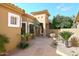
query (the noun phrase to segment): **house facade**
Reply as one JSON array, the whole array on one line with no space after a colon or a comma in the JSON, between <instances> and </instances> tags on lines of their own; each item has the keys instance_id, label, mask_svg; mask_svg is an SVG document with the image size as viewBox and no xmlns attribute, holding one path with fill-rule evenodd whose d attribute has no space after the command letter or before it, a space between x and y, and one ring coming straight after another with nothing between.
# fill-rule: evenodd
<instances>
[{"instance_id":1,"label":"house facade","mask_svg":"<svg viewBox=\"0 0 79 59\"><path fill-rule=\"evenodd\" d=\"M9 37L9 44L8 42L5 46L7 52L10 51L14 50L19 42L21 41L21 36L20 35L24 33L27 33L32 34L33 37L39 36L41 33L44 37L45 36L48 34L49 30L49 21L48 20L49 14L47 10L40 11L36 12L32 12L32 15L30 15L26 13L25 12L24 10L18 7L13 4L7 3L0 3L0 14L1 12L0 17L0 21L1 19L0 24L1 24L0 27L0 34L7 35L5 36Z\"/></svg>"},{"instance_id":2,"label":"house facade","mask_svg":"<svg viewBox=\"0 0 79 59\"><path fill-rule=\"evenodd\" d=\"M36 18L31 15L25 13L25 14L22 15L22 25L21 30L21 34L26 33L32 34L34 36L38 35L38 34L37 31L38 33L37 29L39 28L37 28L39 24L39 23L36 19ZM36 25L37 25L37 26L36 27Z\"/></svg>"},{"instance_id":3,"label":"house facade","mask_svg":"<svg viewBox=\"0 0 79 59\"><path fill-rule=\"evenodd\" d=\"M24 12L23 10L19 8L12 4L10 4L6 3L8 4L0 3L0 14L1 12L0 17L0 34L7 35L5 36L9 37L9 43L5 45L7 46L5 46L7 51L13 50L20 41L21 39L19 35L17 35L21 33L21 23L22 17L21 17Z\"/></svg>"},{"instance_id":4,"label":"house facade","mask_svg":"<svg viewBox=\"0 0 79 59\"><path fill-rule=\"evenodd\" d=\"M38 20L40 24L39 23L40 27L40 34L44 36L48 35L49 31L49 22L48 18L50 15L48 11L49 10L44 10L40 11L32 12L32 15Z\"/></svg>"}]
</instances>

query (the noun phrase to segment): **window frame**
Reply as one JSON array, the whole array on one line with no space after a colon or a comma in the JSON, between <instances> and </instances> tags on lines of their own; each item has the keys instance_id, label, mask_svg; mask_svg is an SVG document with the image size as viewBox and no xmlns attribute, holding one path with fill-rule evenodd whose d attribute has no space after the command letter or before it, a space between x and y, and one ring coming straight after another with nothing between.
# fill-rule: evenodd
<instances>
[{"instance_id":1,"label":"window frame","mask_svg":"<svg viewBox=\"0 0 79 59\"><path fill-rule=\"evenodd\" d=\"M19 15L14 14L10 12L8 12L8 27L20 27L21 23L21 19ZM17 19L16 20L16 24L12 24L11 21L12 21L11 17L16 17Z\"/></svg>"}]
</instances>

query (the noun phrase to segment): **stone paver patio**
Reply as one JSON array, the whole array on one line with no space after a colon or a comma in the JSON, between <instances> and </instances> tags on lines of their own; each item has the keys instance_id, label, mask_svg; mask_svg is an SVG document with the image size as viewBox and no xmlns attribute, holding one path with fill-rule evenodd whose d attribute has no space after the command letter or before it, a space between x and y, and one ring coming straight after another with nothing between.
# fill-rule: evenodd
<instances>
[{"instance_id":1,"label":"stone paver patio","mask_svg":"<svg viewBox=\"0 0 79 59\"><path fill-rule=\"evenodd\" d=\"M52 47L51 46L52 40L48 38L44 37L36 37L36 39L34 39L30 41L29 40L30 46L29 47L23 50L18 51L12 54L12 56L58 56L56 53L56 49Z\"/></svg>"}]
</instances>

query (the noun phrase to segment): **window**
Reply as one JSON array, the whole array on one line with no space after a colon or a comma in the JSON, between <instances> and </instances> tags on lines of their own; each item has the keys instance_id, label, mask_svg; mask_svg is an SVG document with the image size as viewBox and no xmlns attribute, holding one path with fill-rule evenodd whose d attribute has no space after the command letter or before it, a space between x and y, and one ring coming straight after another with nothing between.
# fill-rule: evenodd
<instances>
[{"instance_id":1,"label":"window","mask_svg":"<svg viewBox=\"0 0 79 59\"><path fill-rule=\"evenodd\" d=\"M29 25L30 31L30 33L34 33L34 25L32 24Z\"/></svg>"},{"instance_id":2,"label":"window","mask_svg":"<svg viewBox=\"0 0 79 59\"><path fill-rule=\"evenodd\" d=\"M16 25L17 23L17 17L15 17L11 16L11 22L10 20L11 24L12 24Z\"/></svg>"},{"instance_id":3,"label":"window","mask_svg":"<svg viewBox=\"0 0 79 59\"><path fill-rule=\"evenodd\" d=\"M8 27L20 27L21 23L21 22L20 18L21 20L20 16L9 12L8 15Z\"/></svg>"}]
</instances>

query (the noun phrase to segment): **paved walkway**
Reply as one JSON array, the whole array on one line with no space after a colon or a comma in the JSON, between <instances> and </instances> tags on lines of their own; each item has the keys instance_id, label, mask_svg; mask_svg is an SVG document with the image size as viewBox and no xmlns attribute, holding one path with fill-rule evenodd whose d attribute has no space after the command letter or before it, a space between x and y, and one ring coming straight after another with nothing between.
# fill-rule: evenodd
<instances>
[{"instance_id":1,"label":"paved walkway","mask_svg":"<svg viewBox=\"0 0 79 59\"><path fill-rule=\"evenodd\" d=\"M27 48L23 50L18 51L11 55L16 56L57 56L56 51L56 49L52 47L51 46L52 40L48 38L44 37L46 38L42 37L37 37L37 38L30 41L29 44L30 42L30 47Z\"/></svg>"}]
</instances>

